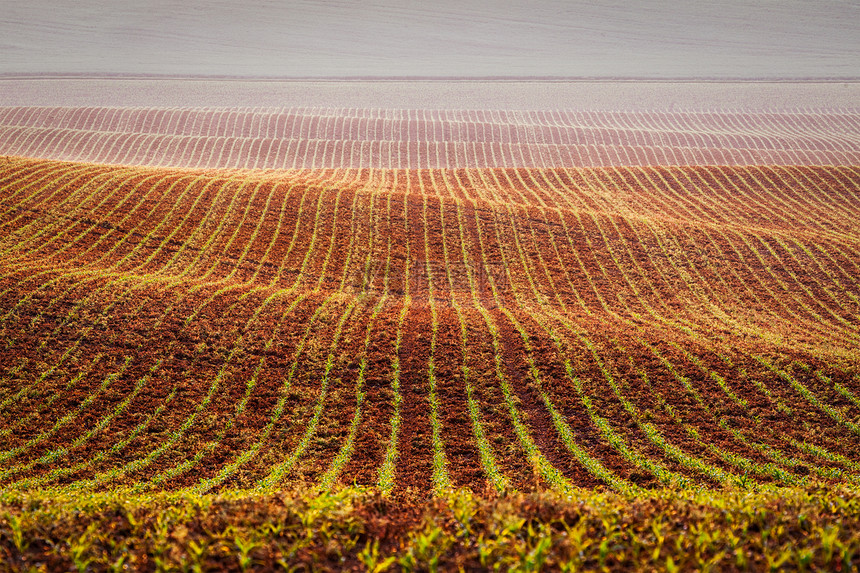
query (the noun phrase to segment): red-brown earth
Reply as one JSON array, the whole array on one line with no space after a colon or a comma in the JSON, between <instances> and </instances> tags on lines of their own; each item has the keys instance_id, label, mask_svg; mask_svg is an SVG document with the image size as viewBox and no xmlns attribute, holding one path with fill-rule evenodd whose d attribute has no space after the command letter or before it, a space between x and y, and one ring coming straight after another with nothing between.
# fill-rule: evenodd
<instances>
[{"instance_id":1,"label":"red-brown earth","mask_svg":"<svg viewBox=\"0 0 860 573\"><path fill-rule=\"evenodd\" d=\"M0 483L9 491L54 486L71 492L128 486L140 490L284 489L313 484L378 486L396 494L422 494L462 486L481 492L614 488L622 491L680 485L857 483L860 475L860 175L854 166L724 166L503 169L223 171L114 166L7 157L0 166Z\"/></svg>"}]
</instances>

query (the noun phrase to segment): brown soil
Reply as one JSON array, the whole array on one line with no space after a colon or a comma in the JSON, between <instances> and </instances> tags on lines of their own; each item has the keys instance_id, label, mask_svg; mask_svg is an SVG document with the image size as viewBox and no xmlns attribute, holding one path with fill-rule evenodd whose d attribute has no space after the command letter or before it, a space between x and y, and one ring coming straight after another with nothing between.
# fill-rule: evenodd
<instances>
[{"instance_id":1,"label":"brown soil","mask_svg":"<svg viewBox=\"0 0 860 573\"><path fill-rule=\"evenodd\" d=\"M437 170L206 171L116 167L11 158L0 169L0 483L7 487L76 484L107 490L121 484L174 490L210 479L254 449L217 489L251 488L300 448L319 398L329 358L328 388L315 431L281 485L317 484L345 444L355 412L359 364L366 358L363 405L352 452L338 477L341 484L376 485L387 448L396 398L392 386L397 328L406 290L411 296L399 352L401 412L394 495L427 496L433 487L433 437L430 394L431 298L437 314L434 368L440 437L452 486L491 491L468 407L464 359L486 440L500 472L520 491L548 488L524 453L503 397L495 362L512 389L517 414L543 456L577 487L607 486L568 451L542 398L545 392L588 455L619 477L644 487L658 487L656 477L624 455L592 420L585 403L634 451L697 483L716 488L714 478L680 461L647 435L649 423L674 447L710 466L763 483L774 481L774 467L809 483L855 481L860 460L860 265L860 180L855 170L835 167L718 167ZM354 301L354 308L333 347L338 321ZM456 304L461 308L468 341L464 352ZM487 312L498 335L497 353L482 311ZM566 370L566 360L583 388L581 397ZM523 326L527 343L500 305ZM606 376L636 411L625 408ZM371 325L373 307L388 295Z\"/></svg>"}]
</instances>

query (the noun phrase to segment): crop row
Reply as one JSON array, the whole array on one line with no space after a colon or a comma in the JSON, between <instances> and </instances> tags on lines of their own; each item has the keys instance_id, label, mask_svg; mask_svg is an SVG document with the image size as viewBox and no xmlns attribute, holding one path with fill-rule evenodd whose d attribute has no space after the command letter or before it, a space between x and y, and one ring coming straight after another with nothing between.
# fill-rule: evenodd
<instances>
[{"instance_id":1,"label":"crop row","mask_svg":"<svg viewBox=\"0 0 860 573\"><path fill-rule=\"evenodd\" d=\"M850 110L810 110L793 113L738 112L537 112L404 110L389 117L360 109L304 109L270 110L93 108L0 108L0 152L12 155L117 164L209 168L309 169L335 167L401 168L570 167L622 165L748 165L759 164L852 165L858 162L858 114Z\"/></svg>"},{"instance_id":2,"label":"crop row","mask_svg":"<svg viewBox=\"0 0 860 573\"><path fill-rule=\"evenodd\" d=\"M87 108L9 107L0 109L0 125L7 127L49 128L116 133L138 133L262 139L327 139L449 141L492 141L504 143L612 144L631 143L646 145L672 144L677 146L778 148L811 146L814 150L851 150L847 142L857 142L858 110L798 110L794 113L757 111L674 112L642 111L630 112L553 110L544 111L389 109L333 108L248 109L190 108ZM597 141L584 139L591 131L602 131L609 140Z\"/></svg>"},{"instance_id":3,"label":"crop row","mask_svg":"<svg viewBox=\"0 0 860 573\"><path fill-rule=\"evenodd\" d=\"M391 491L447 492L461 486L498 491L550 489L566 494L603 484L627 495L652 487L724 486L766 490L783 486L860 482L860 356L860 238L854 223L860 215L860 174L852 167L618 167L597 169L319 170L281 173L132 168L11 158L0 166L0 344L0 483L12 490L51 486L71 492L126 487L136 490L188 489L197 493L235 487L269 492L297 484L363 483Z\"/></svg>"}]
</instances>

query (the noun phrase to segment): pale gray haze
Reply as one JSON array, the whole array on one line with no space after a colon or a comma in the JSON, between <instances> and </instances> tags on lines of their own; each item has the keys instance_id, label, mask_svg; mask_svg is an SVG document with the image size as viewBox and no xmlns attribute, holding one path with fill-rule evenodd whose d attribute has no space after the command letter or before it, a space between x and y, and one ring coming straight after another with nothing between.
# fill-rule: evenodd
<instances>
[{"instance_id":1,"label":"pale gray haze","mask_svg":"<svg viewBox=\"0 0 860 573\"><path fill-rule=\"evenodd\" d=\"M661 0L576 2L564 0L463 1L278 1L172 0L128 1L88 0L4 0L0 14L0 74L148 74L292 77L358 76L513 76L691 78L847 78L860 76L860 2L853 0L778 0L695 2Z\"/></svg>"}]
</instances>

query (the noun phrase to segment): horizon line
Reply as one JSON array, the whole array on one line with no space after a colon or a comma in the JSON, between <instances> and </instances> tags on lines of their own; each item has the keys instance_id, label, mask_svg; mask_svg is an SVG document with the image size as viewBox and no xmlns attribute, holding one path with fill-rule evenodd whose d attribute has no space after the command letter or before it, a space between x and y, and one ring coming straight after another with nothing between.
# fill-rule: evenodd
<instances>
[{"instance_id":1,"label":"horizon line","mask_svg":"<svg viewBox=\"0 0 860 573\"><path fill-rule=\"evenodd\" d=\"M700 77L606 76L406 76L309 76L209 75L203 74L197 75L110 73L47 73L0 73L0 81L5 80L157 80L275 82L302 82L349 83L370 82L387 83L405 82L520 83L788 83L860 83L860 76L754 77L741 76L733 77L707 76Z\"/></svg>"}]
</instances>

